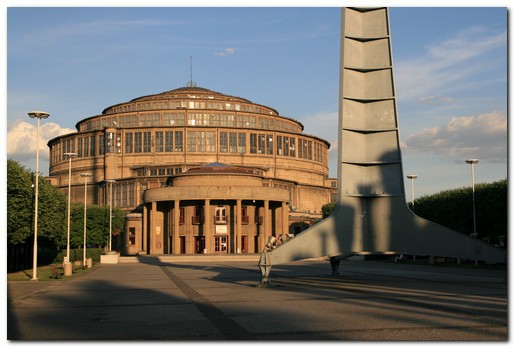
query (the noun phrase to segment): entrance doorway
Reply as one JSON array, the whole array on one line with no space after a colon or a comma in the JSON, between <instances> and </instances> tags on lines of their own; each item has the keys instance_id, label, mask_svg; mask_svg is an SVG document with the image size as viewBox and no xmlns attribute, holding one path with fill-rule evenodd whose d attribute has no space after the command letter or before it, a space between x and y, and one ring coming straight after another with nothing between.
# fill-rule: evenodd
<instances>
[{"instance_id":1,"label":"entrance doorway","mask_svg":"<svg viewBox=\"0 0 514 347\"><path fill-rule=\"evenodd\" d=\"M204 253L205 247L205 237L203 236L196 236L195 239L195 253L200 254Z\"/></svg>"},{"instance_id":2,"label":"entrance doorway","mask_svg":"<svg viewBox=\"0 0 514 347\"><path fill-rule=\"evenodd\" d=\"M185 254L186 248L186 241L185 236L180 236L180 254Z\"/></svg>"},{"instance_id":3,"label":"entrance doorway","mask_svg":"<svg viewBox=\"0 0 514 347\"><path fill-rule=\"evenodd\" d=\"M246 236L242 236L242 247L241 252L243 253L247 253L248 251L248 237Z\"/></svg>"},{"instance_id":4,"label":"entrance doorway","mask_svg":"<svg viewBox=\"0 0 514 347\"><path fill-rule=\"evenodd\" d=\"M226 236L216 236L215 239L215 253L227 253L228 249L228 237Z\"/></svg>"}]
</instances>

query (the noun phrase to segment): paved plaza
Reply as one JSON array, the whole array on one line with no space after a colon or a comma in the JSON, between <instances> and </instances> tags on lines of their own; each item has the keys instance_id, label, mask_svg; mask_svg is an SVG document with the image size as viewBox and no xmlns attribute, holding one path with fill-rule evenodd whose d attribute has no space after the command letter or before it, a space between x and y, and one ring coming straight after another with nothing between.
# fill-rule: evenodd
<instances>
[{"instance_id":1,"label":"paved plaza","mask_svg":"<svg viewBox=\"0 0 514 347\"><path fill-rule=\"evenodd\" d=\"M308 260L272 267L272 287L258 288L260 277L256 258L208 261L197 258L165 259L147 256L132 259L139 261L97 265L86 274L66 281L8 282L8 340L170 340L193 341L243 340L308 341L324 340L415 341L438 340L508 340L507 272L498 270L456 268L443 265L431 266L371 261L342 261L340 269L341 277L330 277L330 264L325 260Z\"/></svg>"}]
</instances>

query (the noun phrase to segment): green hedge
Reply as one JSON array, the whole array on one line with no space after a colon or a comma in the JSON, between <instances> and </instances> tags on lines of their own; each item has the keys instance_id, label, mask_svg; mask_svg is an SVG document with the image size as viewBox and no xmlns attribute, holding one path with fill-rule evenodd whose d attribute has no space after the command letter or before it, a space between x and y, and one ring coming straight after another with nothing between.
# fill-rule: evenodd
<instances>
[{"instance_id":1,"label":"green hedge","mask_svg":"<svg viewBox=\"0 0 514 347\"><path fill-rule=\"evenodd\" d=\"M473 232L473 209L472 188L470 187L448 190L431 195L421 197L415 200L414 211L417 215L452 229L468 235ZM507 207L508 203L507 198L507 179L491 183L484 183L475 185L475 196L476 228L479 239L485 239L493 243L498 243L501 239L507 235Z\"/></svg>"},{"instance_id":2,"label":"green hedge","mask_svg":"<svg viewBox=\"0 0 514 347\"><path fill-rule=\"evenodd\" d=\"M100 262L100 255L104 252L104 248L87 248L86 258L92 258L93 262ZM70 249L70 261L72 262L76 260L82 260L83 256L83 249ZM55 256L52 262L55 263L62 263L67 252L66 249L60 251L55 253Z\"/></svg>"}]
</instances>

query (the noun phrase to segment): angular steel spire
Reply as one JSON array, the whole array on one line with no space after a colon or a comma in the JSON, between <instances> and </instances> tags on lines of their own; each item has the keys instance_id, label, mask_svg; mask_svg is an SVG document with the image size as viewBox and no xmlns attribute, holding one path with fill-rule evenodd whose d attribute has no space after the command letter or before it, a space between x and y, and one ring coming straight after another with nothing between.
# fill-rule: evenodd
<instances>
[{"instance_id":1,"label":"angular steel spire","mask_svg":"<svg viewBox=\"0 0 514 347\"><path fill-rule=\"evenodd\" d=\"M490 245L419 217L406 207L396 99L388 8L343 8L341 18L340 77L338 169L339 199L334 214L271 251L264 252L259 263L263 277L263 283L267 282L271 265L313 257L328 256L335 260L356 254L407 254L425 256L435 256L497 262L506 262L506 252Z\"/></svg>"}]
</instances>

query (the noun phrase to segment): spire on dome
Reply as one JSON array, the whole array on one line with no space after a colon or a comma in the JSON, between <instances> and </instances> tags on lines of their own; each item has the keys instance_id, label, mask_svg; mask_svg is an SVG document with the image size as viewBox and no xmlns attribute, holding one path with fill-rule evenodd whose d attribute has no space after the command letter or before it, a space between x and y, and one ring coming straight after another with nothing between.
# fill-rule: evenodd
<instances>
[{"instance_id":1,"label":"spire on dome","mask_svg":"<svg viewBox=\"0 0 514 347\"><path fill-rule=\"evenodd\" d=\"M193 74L192 70L193 72L192 61L192 56L190 56L190 80L187 85L187 87L196 87L196 84L193 80Z\"/></svg>"}]
</instances>

